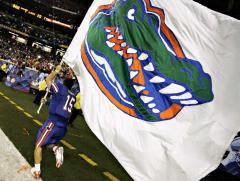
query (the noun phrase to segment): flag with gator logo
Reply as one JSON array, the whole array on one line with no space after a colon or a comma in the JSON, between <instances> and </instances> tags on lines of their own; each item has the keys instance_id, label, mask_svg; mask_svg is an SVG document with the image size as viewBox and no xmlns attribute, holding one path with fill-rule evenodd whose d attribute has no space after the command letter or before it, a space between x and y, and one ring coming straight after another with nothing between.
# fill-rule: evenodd
<instances>
[{"instance_id":1,"label":"flag with gator logo","mask_svg":"<svg viewBox=\"0 0 240 181\"><path fill-rule=\"evenodd\" d=\"M86 122L102 143L107 147L133 179L139 181L177 181L199 180L213 170L217 168L225 151L240 128L240 117L238 104L240 100L240 84L239 71L240 63L238 54L240 50L240 22L235 19L213 11L191 0L95 0L90 8L64 57L66 63L73 68L81 86L81 104Z\"/></svg>"}]
</instances>

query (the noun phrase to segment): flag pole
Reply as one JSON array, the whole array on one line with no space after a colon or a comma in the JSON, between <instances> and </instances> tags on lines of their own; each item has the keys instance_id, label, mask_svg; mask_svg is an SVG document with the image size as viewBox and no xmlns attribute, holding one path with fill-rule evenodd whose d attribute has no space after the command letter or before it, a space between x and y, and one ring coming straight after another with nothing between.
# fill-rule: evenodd
<instances>
[{"instance_id":1,"label":"flag pole","mask_svg":"<svg viewBox=\"0 0 240 181\"><path fill-rule=\"evenodd\" d=\"M37 111L37 114L39 114L41 109L43 105L43 104L42 100L41 103ZM43 99L46 99L48 95L49 91L48 87L47 90L45 94ZM62 61L64 60L62 59L59 65L63 66L61 65L65 62ZM52 81L52 83L53 83L53 82Z\"/></svg>"}]
</instances>

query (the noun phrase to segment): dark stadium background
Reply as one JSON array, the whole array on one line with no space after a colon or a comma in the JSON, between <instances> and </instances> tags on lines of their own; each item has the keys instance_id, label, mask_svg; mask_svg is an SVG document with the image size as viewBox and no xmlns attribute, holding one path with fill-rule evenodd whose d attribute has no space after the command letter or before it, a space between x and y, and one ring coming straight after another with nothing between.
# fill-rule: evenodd
<instances>
[{"instance_id":1,"label":"dark stadium background","mask_svg":"<svg viewBox=\"0 0 240 181\"><path fill-rule=\"evenodd\" d=\"M29 62L25 65L43 71L49 71L51 67L45 66L49 61L53 64L58 64L71 41L87 11L93 0L0 0L0 59L10 59L19 60L23 62ZM194 0L213 10L232 16L240 20L240 0ZM227 180L228 181L237 179L220 170L216 170L202 180L211 181ZM23 100L26 101L26 105L32 101L32 97L6 89L2 83L0 86L4 93L11 95L12 97L16 97L16 101L23 104ZM131 180L125 171L116 163L112 166L112 162L117 162L112 157L109 162L104 164L111 165L114 173L123 180ZM28 150L28 151L22 154L31 162L32 149L29 152L29 147L23 142L21 146L17 146L19 150ZM8 135L15 144L20 143L21 133L18 138L14 137L15 133L11 134L10 130ZM4 123L1 123L0 127L6 130L15 129ZM89 128L81 123L80 123L82 133ZM85 174L86 178L82 175L83 180L86 180L92 176ZM104 153L101 157L111 157L109 153ZM30 105L28 105L30 113L34 108ZM47 112L43 109L43 117L46 117ZM90 136L92 140L93 136L90 132L86 131ZM33 143L35 135L33 133L31 139ZM99 145L101 151L104 150L103 146ZM30 123L26 123L26 127L30 127ZM71 160L77 165L76 160ZM15 121L12 117L9 121ZM36 132L38 128L34 128L34 132ZM53 23L53 19L58 21ZM97 174L94 178L99 178ZM95 141L96 145L100 144ZM33 112L32 115L37 116ZM5 111L8 111L7 106ZM91 152L91 150L87 150L86 151ZM36 60L38 63L36 66Z\"/></svg>"}]
</instances>

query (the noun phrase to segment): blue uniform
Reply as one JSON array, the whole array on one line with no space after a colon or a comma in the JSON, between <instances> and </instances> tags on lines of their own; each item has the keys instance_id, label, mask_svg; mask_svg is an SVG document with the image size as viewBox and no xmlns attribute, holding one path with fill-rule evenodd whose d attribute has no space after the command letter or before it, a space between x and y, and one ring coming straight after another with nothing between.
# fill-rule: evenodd
<instances>
[{"instance_id":1,"label":"blue uniform","mask_svg":"<svg viewBox=\"0 0 240 181\"><path fill-rule=\"evenodd\" d=\"M39 147L51 144L56 144L65 136L67 129L67 122L69 118L71 115L72 108L76 101L75 96L75 95L66 88L63 84L59 83L53 83L50 90L52 93L52 99L49 106L49 116L47 120L38 132L38 135L36 141L36 146Z\"/></svg>"}]
</instances>

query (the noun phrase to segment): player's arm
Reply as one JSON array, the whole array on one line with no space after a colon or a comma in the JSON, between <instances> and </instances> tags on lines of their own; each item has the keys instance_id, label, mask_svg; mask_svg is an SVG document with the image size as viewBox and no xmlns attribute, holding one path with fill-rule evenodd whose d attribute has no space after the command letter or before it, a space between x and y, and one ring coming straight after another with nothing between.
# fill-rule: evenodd
<instances>
[{"instance_id":1,"label":"player's arm","mask_svg":"<svg viewBox=\"0 0 240 181\"><path fill-rule=\"evenodd\" d=\"M50 89L52 84L56 76L61 70L61 65L58 65L54 71L53 71L47 76L46 81L47 86L50 91Z\"/></svg>"}]
</instances>

